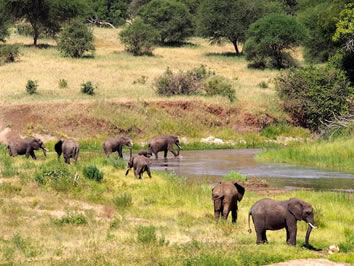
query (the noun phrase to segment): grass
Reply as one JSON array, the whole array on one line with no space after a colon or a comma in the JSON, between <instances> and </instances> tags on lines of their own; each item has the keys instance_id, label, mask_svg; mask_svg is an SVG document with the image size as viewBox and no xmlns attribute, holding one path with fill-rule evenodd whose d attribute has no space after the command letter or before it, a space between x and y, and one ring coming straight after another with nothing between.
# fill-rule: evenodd
<instances>
[{"instance_id":1,"label":"grass","mask_svg":"<svg viewBox=\"0 0 354 266\"><path fill-rule=\"evenodd\" d=\"M320 167L329 168L354 172L354 139L352 138L340 138L330 141L320 141L310 144L297 145L275 150L269 150L261 154L257 155L257 159L265 161L283 162L295 164L308 165Z\"/></svg>"},{"instance_id":2,"label":"grass","mask_svg":"<svg viewBox=\"0 0 354 266\"><path fill-rule=\"evenodd\" d=\"M65 265L70 264L81 265L114 264L118 263L126 265L149 265L153 264L172 265L257 265L303 258L328 258L335 261L354 262L352 239L354 218L354 202L353 195L348 193L300 190L270 194L266 191L267 197L282 200L294 197L300 198L312 204L315 210L315 223L320 227L312 232L310 242L314 247L326 250L330 244L340 245L341 253L333 255L308 250L301 247L304 243L307 225L303 222L298 222L297 247L292 247L285 244L285 230L268 232L269 245L255 245L256 235L247 233L247 214L250 207L258 200L264 197L264 193L258 193L247 190L243 199L239 204L238 222L234 225L230 221L215 223L213 216L213 209L210 184L198 183L164 172L153 172L153 178L140 180L124 175L124 170L106 163L103 155L95 153L80 157L78 164L67 166L71 173L79 173L79 178L75 189L63 189L55 190L56 186L39 185L34 179L37 169L61 169L61 163L57 161L55 153L49 153L46 161L41 155L37 161L27 160L23 157L11 158L13 166L18 168L19 174L10 178L3 178L0 193L0 235L0 262L11 264L26 264L35 262L36 265ZM106 174L100 183L83 178L82 169L93 162ZM27 182L22 182L18 175L28 175ZM31 161L32 166L28 168L18 167Z\"/></svg>"}]
</instances>

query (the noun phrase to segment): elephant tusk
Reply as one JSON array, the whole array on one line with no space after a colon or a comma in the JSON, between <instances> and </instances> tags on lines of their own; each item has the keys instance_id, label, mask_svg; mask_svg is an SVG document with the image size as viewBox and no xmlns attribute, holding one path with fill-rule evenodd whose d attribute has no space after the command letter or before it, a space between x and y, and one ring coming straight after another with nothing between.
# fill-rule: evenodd
<instances>
[{"instance_id":1,"label":"elephant tusk","mask_svg":"<svg viewBox=\"0 0 354 266\"><path fill-rule=\"evenodd\" d=\"M310 223L307 223L314 229L316 228L318 228Z\"/></svg>"},{"instance_id":2,"label":"elephant tusk","mask_svg":"<svg viewBox=\"0 0 354 266\"><path fill-rule=\"evenodd\" d=\"M46 148L43 149L48 152L50 151Z\"/></svg>"}]
</instances>

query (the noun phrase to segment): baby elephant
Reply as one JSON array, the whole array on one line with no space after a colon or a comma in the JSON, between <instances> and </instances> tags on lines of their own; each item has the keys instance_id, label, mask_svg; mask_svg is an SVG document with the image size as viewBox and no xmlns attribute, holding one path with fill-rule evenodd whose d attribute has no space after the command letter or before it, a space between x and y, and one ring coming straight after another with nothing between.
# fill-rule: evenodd
<instances>
[{"instance_id":1,"label":"baby elephant","mask_svg":"<svg viewBox=\"0 0 354 266\"><path fill-rule=\"evenodd\" d=\"M149 177L151 178L150 167L150 163L147 157L146 157L142 155L136 155L138 156L133 156L128 162L128 168L125 175L127 176L131 168L134 168L134 174L137 178L141 179L144 172L146 171Z\"/></svg>"},{"instance_id":2,"label":"baby elephant","mask_svg":"<svg viewBox=\"0 0 354 266\"><path fill-rule=\"evenodd\" d=\"M58 161L60 157L63 152L63 155L65 163L70 164L70 158L73 158L76 163L78 158L79 152L79 145L76 140L70 139L63 140L65 141L59 140L55 145L55 151L57 152L58 156Z\"/></svg>"},{"instance_id":3,"label":"baby elephant","mask_svg":"<svg viewBox=\"0 0 354 266\"><path fill-rule=\"evenodd\" d=\"M218 220L221 214L226 221L231 210L232 214L232 223L236 223L237 217L237 211L238 209L237 202L242 200L245 191L244 187L233 181L226 182L221 182L213 187L212 192L212 198L214 202L214 211L215 219Z\"/></svg>"},{"instance_id":4,"label":"baby elephant","mask_svg":"<svg viewBox=\"0 0 354 266\"><path fill-rule=\"evenodd\" d=\"M138 155L142 155L148 158L150 158L152 156L152 152L141 150L138 154Z\"/></svg>"},{"instance_id":5,"label":"baby elephant","mask_svg":"<svg viewBox=\"0 0 354 266\"><path fill-rule=\"evenodd\" d=\"M303 220L309 224L305 239L305 245L309 248L309 238L312 228L314 228L314 220L313 209L311 205L297 198L293 198L283 201L279 201L267 198L258 201L252 206L249 212L248 221L249 233L251 233L250 224L250 215L252 217L257 237L256 244L267 243L266 230L278 230L284 228L286 229L286 242L291 245L296 245L297 223L298 220Z\"/></svg>"}]
</instances>

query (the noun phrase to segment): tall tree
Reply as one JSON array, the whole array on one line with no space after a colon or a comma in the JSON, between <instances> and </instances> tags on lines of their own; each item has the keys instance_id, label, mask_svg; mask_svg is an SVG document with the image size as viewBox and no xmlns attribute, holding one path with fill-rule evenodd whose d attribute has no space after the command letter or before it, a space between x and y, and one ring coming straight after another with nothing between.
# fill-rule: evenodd
<instances>
[{"instance_id":1,"label":"tall tree","mask_svg":"<svg viewBox=\"0 0 354 266\"><path fill-rule=\"evenodd\" d=\"M3 0L5 11L15 19L21 20L25 20L30 23L33 29L33 35L34 45L36 47L41 27L53 35L60 31L61 24L68 20L84 13L85 9L85 5L83 0Z\"/></svg>"},{"instance_id":2,"label":"tall tree","mask_svg":"<svg viewBox=\"0 0 354 266\"><path fill-rule=\"evenodd\" d=\"M5 38L10 35L8 30L9 24L8 19L4 11L3 3L0 0L0 42L5 42Z\"/></svg>"},{"instance_id":3,"label":"tall tree","mask_svg":"<svg viewBox=\"0 0 354 266\"><path fill-rule=\"evenodd\" d=\"M240 54L239 44L245 42L246 36L246 32L250 24L254 23L254 22L265 14L267 9L265 1L259 0L204 0L200 6L198 17L197 26L199 34L204 37L208 37L212 43L216 43L226 39L230 41L234 46L237 55Z\"/></svg>"}]
</instances>

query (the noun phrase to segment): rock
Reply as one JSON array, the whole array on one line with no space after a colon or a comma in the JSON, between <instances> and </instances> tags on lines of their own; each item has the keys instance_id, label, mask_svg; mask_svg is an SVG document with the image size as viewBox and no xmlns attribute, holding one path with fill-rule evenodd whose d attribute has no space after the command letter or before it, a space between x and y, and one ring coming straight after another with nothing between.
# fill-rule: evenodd
<instances>
[{"instance_id":1,"label":"rock","mask_svg":"<svg viewBox=\"0 0 354 266\"><path fill-rule=\"evenodd\" d=\"M330 245L328 249L328 254L332 254L340 252L339 251L339 247L333 244L334 245Z\"/></svg>"},{"instance_id":2,"label":"rock","mask_svg":"<svg viewBox=\"0 0 354 266\"><path fill-rule=\"evenodd\" d=\"M201 141L202 143L215 144L224 144L224 141L222 139L216 138L214 136L210 136L207 138L202 138Z\"/></svg>"}]
</instances>

